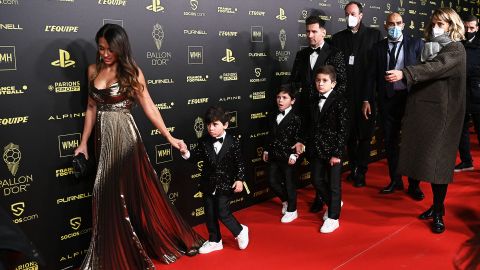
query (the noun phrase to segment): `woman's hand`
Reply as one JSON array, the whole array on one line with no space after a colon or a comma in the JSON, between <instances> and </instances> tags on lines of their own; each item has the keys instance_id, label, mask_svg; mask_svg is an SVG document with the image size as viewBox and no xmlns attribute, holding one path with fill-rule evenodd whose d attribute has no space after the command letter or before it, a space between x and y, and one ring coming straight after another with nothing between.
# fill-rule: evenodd
<instances>
[{"instance_id":1,"label":"woman's hand","mask_svg":"<svg viewBox=\"0 0 480 270\"><path fill-rule=\"evenodd\" d=\"M173 137L174 136L171 136L167 138L167 139L172 146L181 151L182 151L188 148L184 141Z\"/></svg>"},{"instance_id":2,"label":"woman's hand","mask_svg":"<svg viewBox=\"0 0 480 270\"><path fill-rule=\"evenodd\" d=\"M238 193L242 191L243 189L243 182L238 180L239 181L235 181L232 187L233 188L235 193Z\"/></svg>"},{"instance_id":3,"label":"woman's hand","mask_svg":"<svg viewBox=\"0 0 480 270\"><path fill-rule=\"evenodd\" d=\"M74 152L74 156L76 156L80 153L83 153L84 154L86 159L88 160L89 158L88 154L88 150L86 144L80 144L78 148L76 148Z\"/></svg>"}]
</instances>

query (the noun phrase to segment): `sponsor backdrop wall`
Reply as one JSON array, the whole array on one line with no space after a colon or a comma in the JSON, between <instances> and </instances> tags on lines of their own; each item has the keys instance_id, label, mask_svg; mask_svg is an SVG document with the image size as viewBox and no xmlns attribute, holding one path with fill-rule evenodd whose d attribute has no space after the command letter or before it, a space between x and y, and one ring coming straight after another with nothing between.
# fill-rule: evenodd
<instances>
[{"instance_id":1,"label":"sponsor backdrop wall","mask_svg":"<svg viewBox=\"0 0 480 270\"><path fill-rule=\"evenodd\" d=\"M275 88L289 77L296 51L305 46L304 18L316 13L326 20L328 36L345 28L344 7L347 0L266 0L260 1L205 0L0 0L0 141L2 160L0 166L0 206L10 214L11 219L35 244L47 263L44 268L35 261L26 261L15 269L71 269L79 265L87 249L91 231L91 202L93 179L79 181L74 179L71 164L72 153L80 142L87 94L86 70L88 63L93 63L96 49L94 34L105 23L121 24L129 34L135 59L144 72L150 93L173 135L184 139L190 147L195 147L195 141L203 133L205 125L201 118L210 105L220 105L231 111L230 131L241 135L248 168L245 191L232 200L232 209L240 209L271 197L266 181L265 166L260 157L267 133L266 117L273 106ZM202 196L197 187L203 164L189 164L165 141L137 107L134 113L149 155L169 198L192 225L203 222ZM387 13L397 11L404 15L405 33L420 37L433 9L447 5L462 13L479 14L478 1L466 0L436 1L418 0L364 1L364 24L381 29ZM372 141L371 160L382 157L382 140L378 131ZM299 185L308 184L310 176L304 160L299 169Z\"/></svg>"}]
</instances>

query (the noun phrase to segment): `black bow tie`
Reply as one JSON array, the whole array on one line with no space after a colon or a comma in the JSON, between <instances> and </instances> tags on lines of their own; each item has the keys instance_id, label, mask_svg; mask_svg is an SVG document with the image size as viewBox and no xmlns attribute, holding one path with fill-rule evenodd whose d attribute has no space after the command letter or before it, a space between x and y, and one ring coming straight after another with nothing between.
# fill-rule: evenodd
<instances>
[{"instance_id":1,"label":"black bow tie","mask_svg":"<svg viewBox=\"0 0 480 270\"><path fill-rule=\"evenodd\" d=\"M214 143L218 142L223 143L224 138L222 137L218 138L212 138L212 142Z\"/></svg>"},{"instance_id":2,"label":"black bow tie","mask_svg":"<svg viewBox=\"0 0 480 270\"><path fill-rule=\"evenodd\" d=\"M280 114L285 115L285 111L280 111L279 109L278 114Z\"/></svg>"},{"instance_id":3,"label":"black bow tie","mask_svg":"<svg viewBox=\"0 0 480 270\"><path fill-rule=\"evenodd\" d=\"M319 100L323 99L327 99L324 95L320 94L319 96Z\"/></svg>"},{"instance_id":4,"label":"black bow tie","mask_svg":"<svg viewBox=\"0 0 480 270\"><path fill-rule=\"evenodd\" d=\"M318 52L316 53L320 54L321 49L322 48L318 47L315 49L314 49L310 47L310 54L314 53L312 52Z\"/></svg>"}]
</instances>

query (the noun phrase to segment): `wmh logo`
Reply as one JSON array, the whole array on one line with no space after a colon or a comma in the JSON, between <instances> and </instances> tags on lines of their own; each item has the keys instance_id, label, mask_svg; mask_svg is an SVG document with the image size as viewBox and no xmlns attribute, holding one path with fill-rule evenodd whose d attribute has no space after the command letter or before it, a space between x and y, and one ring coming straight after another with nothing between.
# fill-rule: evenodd
<instances>
[{"instance_id":1,"label":"wmh logo","mask_svg":"<svg viewBox=\"0 0 480 270\"><path fill-rule=\"evenodd\" d=\"M59 151L60 157L64 157L73 156L74 152L74 150L78 147L81 140L81 134L80 133L76 133L72 134L58 135Z\"/></svg>"},{"instance_id":2,"label":"wmh logo","mask_svg":"<svg viewBox=\"0 0 480 270\"><path fill-rule=\"evenodd\" d=\"M172 161L173 160L172 149L172 145L168 143L166 144L156 145L155 148L156 164L158 164Z\"/></svg>"},{"instance_id":3,"label":"wmh logo","mask_svg":"<svg viewBox=\"0 0 480 270\"><path fill-rule=\"evenodd\" d=\"M16 70L16 63L15 46L0 46L0 71Z\"/></svg>"},{"instance_id":4,"label":"wmh logo","mask_svg":"<svg viewBox=\"0 0 480 270\"><path fill-rule=\"evenodd\" d=\"M188 64L203 64L203 46L188 46Z\"/></svg>"},{"instance_id":5,"label":"wmh logo","mask_svg":"<svg viewBox=\"0 0 480 270\"><path fill-rule=\"evenodd\" d=\"M70 54L69 52L65 50L59 49L59 59L52 62L51 65L64 68L69 67L75 64L75 61L71 60L70 58Z\"/></svg>"}]
</instances>

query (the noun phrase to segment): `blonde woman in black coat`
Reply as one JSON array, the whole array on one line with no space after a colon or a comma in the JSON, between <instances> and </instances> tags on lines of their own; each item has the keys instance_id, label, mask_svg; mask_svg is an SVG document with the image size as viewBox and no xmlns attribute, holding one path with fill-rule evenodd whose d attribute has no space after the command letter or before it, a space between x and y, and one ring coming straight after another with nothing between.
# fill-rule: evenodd
<instances>
[{"instance_id":1,"label":"blonde woman in black coat","mask_svg":"<svg viewBox=\"0 0 480 270\"><path fill-rule=\"evenodd\" d=\"M387 70L386 81L393 82L403 79L411 89L408 95L406 109L402 125L402 138L398 168L399 172L404 175L431 183L433 194L433 206L418 217L422 219L433 219L431 228L434 233L442 233L446 228L443 220L444 212L444 202L447 191L448 184L452 182L457 149L465 113L466 55L464 47L460 41L464 39L464 26L458 14L452 8L439 8L432 14L430 22L425 31L426 43L421 56L421 64L406 67L401 70Z\"/></svg>"}]
</instances>

